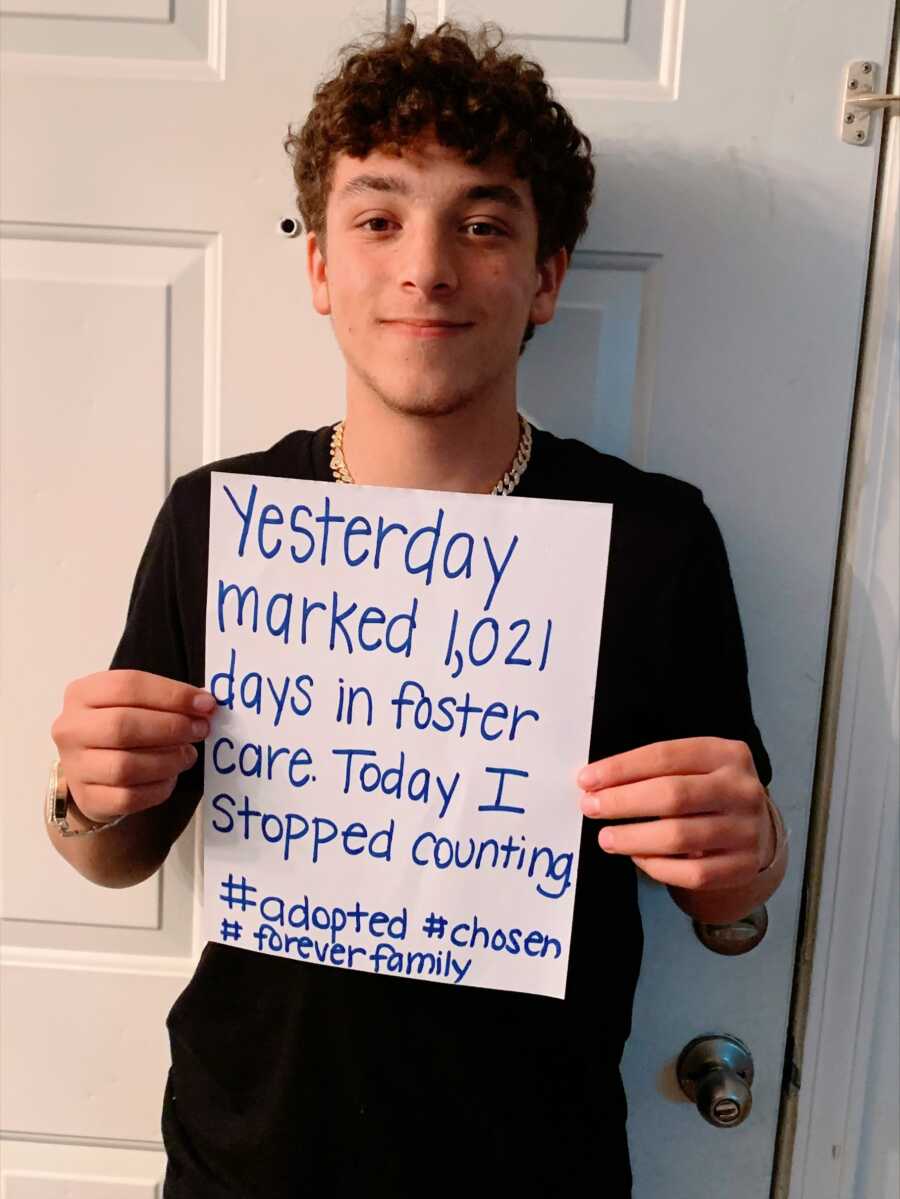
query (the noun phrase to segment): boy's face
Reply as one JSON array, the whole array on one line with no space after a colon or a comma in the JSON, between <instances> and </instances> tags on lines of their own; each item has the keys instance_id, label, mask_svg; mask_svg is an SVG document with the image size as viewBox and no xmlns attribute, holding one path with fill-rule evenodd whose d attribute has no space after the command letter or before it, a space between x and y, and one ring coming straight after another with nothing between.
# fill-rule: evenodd
<instances>
[{"instance_id":1,"label":"boy's face","mask_svg":"<svg viewBox=\"0 0 900 1199\"><path fill-rule=\"evenodd\" d=\"M339 154L326 210L327 246L323 247L314 233L307 234L307 262L315 310L330 317L348 368L348 398L377 399L398 412L426 415L450 412L479 400L515 397L515 377L522 335L529 320L539 325L551 321L568 259L563 249L539 267L535 264L538 224L529 182L515 178L508 160L494 156L479 166L466 166L457 150L443 147L427 135L396 158L374 149L364 160ZM453 327L423 328L423 321L451 322Z\"/></svg>"}]
</instances>

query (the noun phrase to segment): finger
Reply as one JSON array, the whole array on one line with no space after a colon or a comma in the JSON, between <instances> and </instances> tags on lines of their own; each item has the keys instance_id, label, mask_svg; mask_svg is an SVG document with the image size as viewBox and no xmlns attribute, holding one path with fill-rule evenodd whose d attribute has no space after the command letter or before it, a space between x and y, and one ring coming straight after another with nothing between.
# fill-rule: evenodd
<instances>
[{"instance_id":1,"label":"finger","mask_svg":"<svg viewBox=\"0 0 900 1199\"><path fill-rule=\"evenodd\" d=\"M659 856L695 853L744 852L758 856L757 845L758 837L756 820L746 817L706 815L672 819L662 819L648 823L618 825L614 828L604 828L598 835L598 841L604 851L629 856Z\"/></svg>"},{"instance_id":2,"label":"finger","mask_svg":"<svg viewBox=\"0 0 900 1199\"><path fill-rule=\"evenodd\" d=\"M215 708L216 702L210 692L183 682L140 670L110 670L95 673L74 681L66 690L66 695L89 707L135 707L188 714L199 711L208 712Z\"/></svg>"},{"instance_id":3,"label":"finger","mask_svg":"<svg viewBox=\"0 0 900 1199\"><path fill-rule=\"evenodd\" d=\"M117 750L93 749L81 755L76 767L78 779L82 786L87 784L109 787L128 788L166 781L194 765L198 759L198 750L192 745L181 745L173 747L122 751Z\"/></svg>"},{"instance_id":4,"label":"finger","mask_svg":"<svg viewBox=\"0 0 900 1199\"><path fill-rule=\"evenodd\" d=\"M177 776L166 780L124 788L87 784L78 787L78 792L73 797L78 808L90 821L107 822L121 815L131 815L158 805L169 799L177 784Z\"/></svg>"},{"instance_id":5,"label":"finger","mask_svg":"<svg viewBox=\"0 0 900 1199\"><path fill-rule=\"evenodd\" d=\"M203 718L138 708L115 708L111 707L91 711L89 721L82 719L78 731L80 739L75 738L73 743L84 749L122 749L163 748L196 742L205 738L209 730L209 722Z\"/></svg>"},{"instance_id":6,"label":"finger","mask_svg":"<svg viewBox=\"0 0 900 1199\"><path fill-rule=\"evenodd\" d=\"M723 853L704 856L698 859L635 855L632 859L637 867L650 877L663 884L690 890L713 890L740 887L752 881L757 875L757 864L754 855L743 853Z\"/></svg>"},{"instance_id":7,"label":"finger","mask_svg":"<svg viewBox=\"0 0 900 1199\"><path fill-rule=\"evenodd\" d=\"M745 742L706 737L697 737L656 743L590 763L579 772L576 780L579 786L587 790L620 785L641 780L673 775L707 773L727 764L746 769L753 766L752 756Z\"/></svg>"},{"instance_id":8,"label":"finger","mask_svg":"<svg viewBox=\"0 0 900 1199\"><path fill-rule=\"evenodd\" d=\"M582 792L580 798L582 812L589 818L612 819L631 819L673 816L721 810L725 794L730 794L724 780L717 775L698 774L694 775L677 775L648 779L595 791ZM733 787L740 785L735 780Z\"/></svg>"}]
</instances>

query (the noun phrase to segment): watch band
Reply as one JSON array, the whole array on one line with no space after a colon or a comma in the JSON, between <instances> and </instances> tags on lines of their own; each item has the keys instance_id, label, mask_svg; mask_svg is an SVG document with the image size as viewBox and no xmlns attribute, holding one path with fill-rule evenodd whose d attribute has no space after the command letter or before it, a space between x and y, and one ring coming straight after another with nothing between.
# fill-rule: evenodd
<instances>
[{"instance_id":1,"label":"watch band","mask_svg":"<svg viewBox=\"0 0 900 1199\"><path fill-rule=\"evenodd\" d=\"M757 879L762 875L771 877L777 874L783 877L790 834L784 823L783 817L766 790L765 797L769 816L775 833L775 847L772 860L769 865L760 870Z\"/></svg>"},{"instance_id":2,"label":"watch band","mask_svg":"<svg viewBox=\"0 0 900 1199\"><path fill-rule=\"evenodd\" d=\"M46 818L48 823L54 825L63 836L78 836L101 832L114 826L125 819L125 813L109 821L103 822L92 821L77 808L60 767L60 761L58 757L51 766L46 797ZM68 818L72 808L78 811L82 818L90 823L89 827L76 829L69 825Z\"/></svg>"}]
</instances>

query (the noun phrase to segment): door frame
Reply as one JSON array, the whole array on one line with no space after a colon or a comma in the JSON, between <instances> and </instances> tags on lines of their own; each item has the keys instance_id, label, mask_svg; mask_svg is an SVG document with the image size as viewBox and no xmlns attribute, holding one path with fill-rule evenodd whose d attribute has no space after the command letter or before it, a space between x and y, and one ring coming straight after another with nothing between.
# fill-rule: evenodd
<instances>
[{"instance_id":1,"label":"door frame","mask_svg":"<svg viewBox=\"0 0 900 1199\"><path fill-rule=\"evenodd\" d=\"M851 1199L859 1193L860 1151L865 1120L875 1115L869 1086L877 1056L884 1051L883 1033L876 1024L877 1005L887 986L884 967L896 962L896 932L891 923L893 885L898 869L898 822L900 782L897 685L900 674L900 570L895 533L898 523L897 366L900 349L898 185L900 178L900 116L885 109L852 425L850 437L808 842L772 1194L775 1199ZM895 20L886 91L898 93L898 15ZM869 719L872 712L884 715L880 724Z\"/></svg>"}]
</instances>

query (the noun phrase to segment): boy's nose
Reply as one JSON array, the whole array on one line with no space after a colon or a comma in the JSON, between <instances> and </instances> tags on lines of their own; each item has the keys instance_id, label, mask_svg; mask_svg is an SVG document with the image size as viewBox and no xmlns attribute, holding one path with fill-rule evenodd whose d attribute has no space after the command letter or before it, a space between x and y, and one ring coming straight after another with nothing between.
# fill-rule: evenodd
<instances>
[{"instance_id":1,"label":"boy's nose","mask_svg":"<svg viewBox=\"0 0 900 1199\"><path fill-rule=\"evenodd\" d=\"M402 285L414 287L426 296L437 290L452 290L459 284L452 249L447 245L446 235L434 228L409 231L404 253L401 258Z\"/></svg>"}]
</instances>

